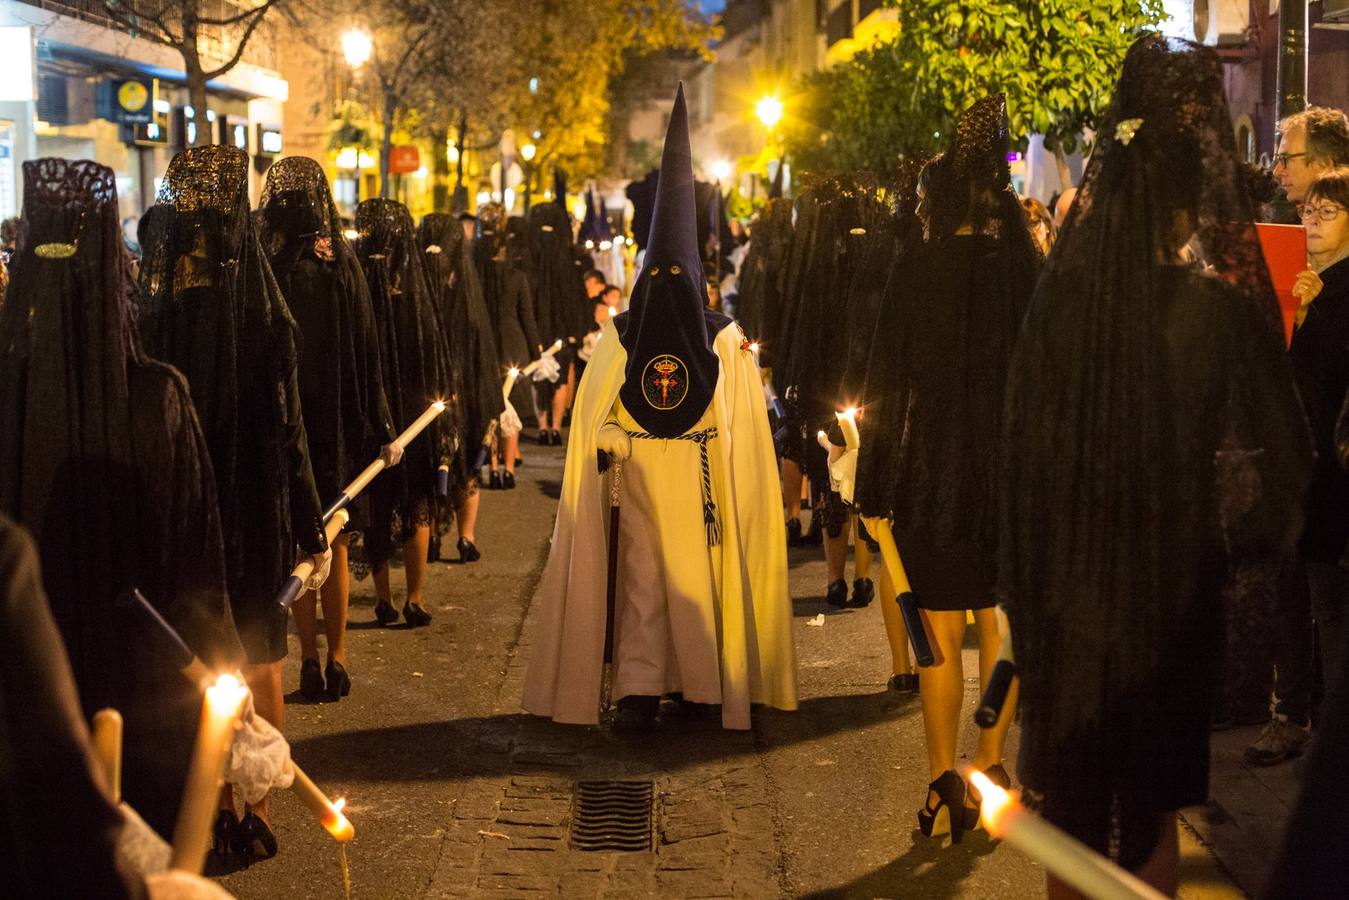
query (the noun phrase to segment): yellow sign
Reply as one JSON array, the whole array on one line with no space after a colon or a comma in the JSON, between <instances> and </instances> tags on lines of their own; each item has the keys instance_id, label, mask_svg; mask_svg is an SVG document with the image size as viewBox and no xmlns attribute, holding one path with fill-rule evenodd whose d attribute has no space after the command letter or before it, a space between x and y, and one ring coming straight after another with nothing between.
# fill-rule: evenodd
<instances>
[{"instance_id":1,"label":"yellow sign","mask_svg":"<svg viewBox=\"0 0 1349 900\"><path fill-rule=\"evenodd\" d=\"M144 84L138 81L126 81L119 88L117 94L118 102L121 108L131 113L137 113L144 109L149 99L149 92Z\"/></svg>"}]
</instances>

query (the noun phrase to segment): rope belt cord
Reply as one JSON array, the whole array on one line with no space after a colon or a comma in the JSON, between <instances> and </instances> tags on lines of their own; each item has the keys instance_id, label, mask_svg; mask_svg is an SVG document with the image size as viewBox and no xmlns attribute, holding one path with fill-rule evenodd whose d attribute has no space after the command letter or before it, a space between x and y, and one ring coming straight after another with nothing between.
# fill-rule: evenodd
<instances>
[{"instance_id":1,"label":"rope belt cord","mask_svg":"<svg viewBox=\"0 0 1349 900\"><path fill-rule=\"evenodd\" d=\"M715 504L712 498L708 444L711 439L717 436L717 430L714 426L700 431L692 432L670 438L661 437L644 432L623 429L630 438L642 440L682 440L699 444L704 522L708 546L713 547L720 545L722 537Z\"/></svg>"}]
</instances>

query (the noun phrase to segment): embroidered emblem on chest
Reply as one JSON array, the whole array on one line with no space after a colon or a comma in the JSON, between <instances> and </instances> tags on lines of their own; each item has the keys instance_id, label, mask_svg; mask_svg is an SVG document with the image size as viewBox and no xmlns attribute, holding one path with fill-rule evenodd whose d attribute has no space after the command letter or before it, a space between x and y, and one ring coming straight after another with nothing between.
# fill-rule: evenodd
<instances>
[{"instance_id":1,"label":"embroidered emblem on chest","mask_svg":"<svg viewBox=\"0 0 1349 900\"><path fill-rule=\"evenodd\" d=\"M689 373L686 365L676 357L667 354L654 357L646 367L642 377L642 389L643 397L650 406L658 410L670 410L679 406L687 395L689 383Z\"/></svg>"}]
</instances>

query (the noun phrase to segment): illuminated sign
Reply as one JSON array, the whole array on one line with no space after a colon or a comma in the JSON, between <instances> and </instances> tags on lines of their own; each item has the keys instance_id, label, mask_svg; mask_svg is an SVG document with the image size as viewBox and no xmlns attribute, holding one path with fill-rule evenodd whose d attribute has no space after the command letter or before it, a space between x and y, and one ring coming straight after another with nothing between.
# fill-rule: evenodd
<instances>
[{"instance_id":1,"label":"illuminated sign","mask_svg":"<svg viewBox=\"0 0 1349 900\"><path fill-rule=\"evenodd\" d=\"M257 145L259 154L268 155L276 155L282 153L283 143L282 131L278 128L269 128L260 124L257 127Z\"/></svg>"},{"instance_id":2,"label":"illuminated sign","mask_svg":"<svg viewBox=\"0 0 1349 900\"><path fill-rule=\"evenodd\" d=\"M36 99L33 72L33 47L31 29L27 27L0 27L0 101L32 101Z\"/></svg>"}]
</instances>

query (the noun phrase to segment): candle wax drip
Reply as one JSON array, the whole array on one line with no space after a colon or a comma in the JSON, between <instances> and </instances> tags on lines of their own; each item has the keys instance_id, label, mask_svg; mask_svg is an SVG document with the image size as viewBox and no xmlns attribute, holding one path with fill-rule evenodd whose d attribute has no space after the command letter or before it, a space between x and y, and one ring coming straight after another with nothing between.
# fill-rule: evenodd
<instances>
[{"instance_id":1,"label":"candle wax drip","mask_svg":"<svg viewBox=\"0 0 1349 900\"><path fill-rule=\"evenodd\" d=\"M349 867L346 845L340 842L338 845L345 900L350 900L351 896L351 885Z\"/></svg>"}]
</instances>

